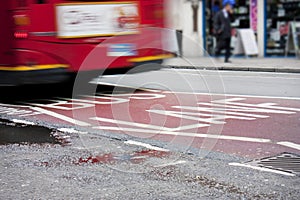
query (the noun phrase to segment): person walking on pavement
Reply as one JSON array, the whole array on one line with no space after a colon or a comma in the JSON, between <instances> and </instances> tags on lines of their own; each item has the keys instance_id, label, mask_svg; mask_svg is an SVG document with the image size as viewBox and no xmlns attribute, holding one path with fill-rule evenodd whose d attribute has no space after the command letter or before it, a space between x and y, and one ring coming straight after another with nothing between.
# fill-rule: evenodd
<instances>
[{"instance_id":1,"label":"person walking on pavement","mask_svg":"<svg viewBox=\"0 0 300 200\"><path fill-rule=\"evenodd\" d=\"M229 59L231 55L231 51L230 47L231 41L231 22L234 21L233 10L234 1L232 0L224 0L223 3L223 9L218 12L217 13L214 18L214 30L217 43L215 50L215 56L218 57L220 56L222 50L224 49L225 51L225 62L230 62Z\"/></svg>"}]
</instances>

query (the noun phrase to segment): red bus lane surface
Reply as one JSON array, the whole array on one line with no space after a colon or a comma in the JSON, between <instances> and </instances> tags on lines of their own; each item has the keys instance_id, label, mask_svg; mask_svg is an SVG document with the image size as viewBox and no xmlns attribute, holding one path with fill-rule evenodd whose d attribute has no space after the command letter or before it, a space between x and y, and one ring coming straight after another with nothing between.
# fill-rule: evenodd
<instances>
[{"instance_id":1,"label":"red bus lane surface","mask_svg":"<svg viewBox=\"0 0 300 200\"><path fill-rule=\"evenodd\" d=\"M194 147L252 158L259 158L285 152L300 153L300 139L299 135L300 125L300 99L294 98L261 97L251 96L227 95L210 94L180 93L164 91L136 91L132 93L86 96L76 99L54 99L43 102L27 102L23 105L0 104L0 114L4 114L12 118L21 118L30 121L40 121L58 125L62 127L72 126L82 128L90 128L101 131L124 133L131 136L157 140L184 147Z\"/></svg>"}]
</instances>

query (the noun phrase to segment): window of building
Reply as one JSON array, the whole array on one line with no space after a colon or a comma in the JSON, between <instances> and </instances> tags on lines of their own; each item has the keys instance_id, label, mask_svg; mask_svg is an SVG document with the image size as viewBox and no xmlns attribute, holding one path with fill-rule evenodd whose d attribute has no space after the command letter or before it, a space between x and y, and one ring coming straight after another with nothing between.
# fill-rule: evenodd
<instances>
[{"instance_id":1,"label":"window of building","mask_svg":"<svg viewBox=\"0 0 300 200\"><path fill-rule=\"evenodd\" d=\"M293 21L300 21L300 0L267 0L266 7L267 5L266 12L266 56L283 56L287 53L289 55L295 55L293 51L286 52L286 48L289 29L289 23Z\"/></svg>"}]
</instances>

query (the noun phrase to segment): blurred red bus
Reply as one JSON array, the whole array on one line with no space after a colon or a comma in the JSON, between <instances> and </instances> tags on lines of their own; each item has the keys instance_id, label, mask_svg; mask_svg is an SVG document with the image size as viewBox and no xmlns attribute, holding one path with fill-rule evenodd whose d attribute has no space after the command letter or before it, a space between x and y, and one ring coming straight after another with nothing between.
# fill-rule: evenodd
<instances>
[{"instance_id":1,"label":"blurred red bus","mask_svg":"<svg viewBox=\"0 0 300 200\"><path fill-rule=\"evenodd\" d=\"M86 71L135 67L139 63L160 61L165 58L172 57L172 54L162 50L162 35L159 29L147 28L152 27L163 28L163 15L164 9L162 0L137 0L133 1L123 0L51 0L12 0L0 2L0 72L0 85L14 85L48 83L54 83L66 80L70 74Z\"/></svg>"}]
</instances>

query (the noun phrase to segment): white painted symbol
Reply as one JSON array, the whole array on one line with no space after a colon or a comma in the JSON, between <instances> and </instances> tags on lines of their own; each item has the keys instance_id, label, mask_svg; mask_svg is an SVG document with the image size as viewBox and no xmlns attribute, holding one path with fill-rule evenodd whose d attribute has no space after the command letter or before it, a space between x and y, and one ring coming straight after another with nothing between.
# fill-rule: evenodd
<instances>
[{"instance_id":1,"label":"white painted symbol","mask_svg":"<svg viewBox=\"0 0 300 200\"><path fill-rule=\"evenodd\" d=\"M9 115L23 117L34 116L39 115L42 113L37 112L33 112L33 111L28 109L31 107L25 106L17 106L6 104L1 104L6 106L0 106L0 114L4 114ZM26 109L27 107L27 111Z\"/></svg>"},{"instance_id":2,"label":"white painted symbol","mask_svg":"<svg viewBox=\"0 0 300 200\"><path fill-rule=\"evenodd\" d=\"M86 122L80 121L66 116L56 113L52 111L47 110L42 108L36 107L32 107L32 109L44 114L48 115L61 120L74 124L80 126L90 126L90 124Z\"/></svg>"},{"instance_id":3,"label":"white painted symbol","mask_svg":"<svg viewBox=\"0 0 300 200\"><path fill-rule=\"evenodd\" d=\"M264 143L274 143L283 146L295 149L300 150L300 145L293 142L287 141L274 142L266 138L255 138L213 134L208 134L198 133L198 128L206 128L215 125L224 125L228 119L239 120L251 120L264 119L270 117L270 114L290 115L295 114L300 111L300 108L286 107L280 106L274 103L269 102L256 104L244 103L243 101L248 100L244 97L235 97L226 99L216 100L209 102L199 102L194 106L181 105L173 106L168 110L153 109L145 110L145 113L149 113L155 115L164 116L165 118L172 117L181 120L190 120L191 124L182 124L176 127L167 127L163 125L148 124L109 118L88 116L86 119L112 124L108 126L101 125L92 127L92 124L60 114L55 111L79 111L99 105L109 105L124 104L130 102L130 100L148 100L163 99L167 96L163 94L144 92L146 93L122 94L115 94L99 96L84 96L86 99L69 99L49 100L53 102L49 104L32 104L33 106L22 106L16 105L0 104L0 114L12 115L21 117L34 116L43 114L80 126L91 127L94 129L131 132L149 134L171 135L175 136L216 139L240 141Z\"/></svg>"}]
</instances>

